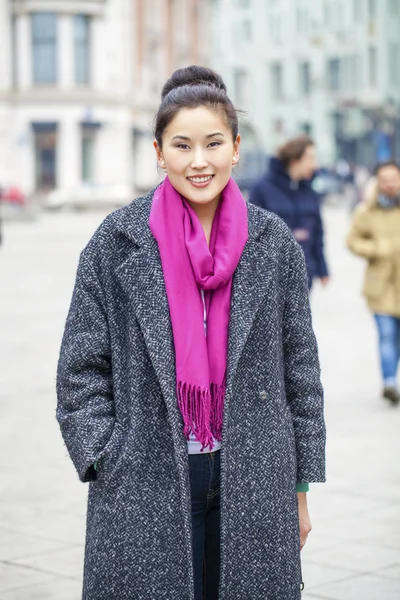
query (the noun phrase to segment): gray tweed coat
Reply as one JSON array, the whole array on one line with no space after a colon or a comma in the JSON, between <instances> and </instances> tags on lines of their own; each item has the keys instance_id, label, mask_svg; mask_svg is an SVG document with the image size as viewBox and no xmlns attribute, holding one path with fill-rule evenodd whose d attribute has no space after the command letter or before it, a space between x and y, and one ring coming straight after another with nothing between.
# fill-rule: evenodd
<instances>
[{"instance_id":1,"label":"gray tweed coat","mask_svg":"<svg viewBox=\"0 0 400 600\"><path fill-rule=\"evenodd\" d=\"M111 214L98 229L81 256L59 360L57 416L67 448L82 481L90 481L89 488L83 600L193 600L190 492L187 447L182 431L182 420L176 401L174 351L171 324L158 248L148 226L152 193ZM311 324L306 273L302 251L280 218L248 205L249 239L233 279L221 474L221 534L222 552L220 600L299 600L300 564L296 483L325 480L323 399L316 343ZM97 478L92 466L97 461Z\"/></svg>"}]
</instances>

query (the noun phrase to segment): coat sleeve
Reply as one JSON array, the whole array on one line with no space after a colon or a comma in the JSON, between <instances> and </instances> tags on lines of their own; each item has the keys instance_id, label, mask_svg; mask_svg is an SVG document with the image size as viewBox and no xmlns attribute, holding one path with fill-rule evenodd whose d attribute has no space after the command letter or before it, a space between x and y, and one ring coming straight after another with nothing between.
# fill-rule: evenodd
<instances>
[{"instance_id":1,"label":"coat sleeve","mask_svg":"<svg viewBox=\"0 0 400 600\"><path fill-rule=\"evenodd\" d=\"M325 257L324 248L324 236L323 225L318 199L318 209L316 225L315 233L314 246L314 255L316 263L317 271L316 273L319 278L322 278L328 276L328 270Z\"/></svg>"},{"instance_id":2,"label":"coat sleeve","mask_svg":"<svg viewBox=\"0 0 400 600\"><path fill-rule=\"evenodd\" d=\"M370 260L376 258L383 258L392 256L394 252L394 248L389 239L382 236L378 237L374 235L369 226L371 219L368 209L364 206L360 206L355 212L347 239L347 246L354 254Z\"/></svg>"},{"instance_id":3,"label":"coat sleeve","mask_svg":"<svg viewBox=\"0 0 400 600\"><path fill-rule=\"evenodd\" d=\"M113 397L110 342L106 312L102 288L92 265L84 250L81 256L74 291L62 341L57 374L57 417L67 449L82 481L86 481L97 478L93 464L100 459L107 444L111 438L115 422Z\"/></svg>"},{"instance_id":4,"label":"coat sleeve","mask_svg":"<svg viewBox=\"0 0 400 600\"><path fill-rule=\"evenodd\" d=\"M292 418L296 445L297 463L297 483L325 482L325 451L326 433L325 428L323 390L321 382L317 343L313 330L310 310L307 274L303 252L297 243L291 238L291 247L289 269L286 285L283 327L283 348L284 354L286 395Z\"/></svg>"}]
</instances>

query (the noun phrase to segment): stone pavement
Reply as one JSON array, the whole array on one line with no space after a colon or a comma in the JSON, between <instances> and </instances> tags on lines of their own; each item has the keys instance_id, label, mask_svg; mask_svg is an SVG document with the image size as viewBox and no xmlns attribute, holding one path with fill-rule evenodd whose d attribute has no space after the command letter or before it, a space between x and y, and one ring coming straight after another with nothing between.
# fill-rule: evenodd
<instances>
[{"instance_id":1,"label":"stone pavement","mask_svg":"<svg viewBox=\"0 0 400 600\"><path fill-rule=\"evenodd\" d=\"M79 483L62 442L55 416L55 372L59 345L72 288L79 251L104 215L97 213L64 214L46 214L36 223L11 223L5 226L5 242L0 255L0 600L80 600L83 556L86 486ZM376 338L373 323L360 295L363 262L348 255L344 242L349 217L343 209L327 208L325 215L329 256L334 279L328 290L315 289L312 300L316 332L319 339L326 395L326 413L328 429L328 484L311 486L309 503L314 528L303 554L303 566L306 589L303 600L399 600L400 594L400 411L389 407L379 398L380 386L375 344Z\"/></svg>"}]
</instances>

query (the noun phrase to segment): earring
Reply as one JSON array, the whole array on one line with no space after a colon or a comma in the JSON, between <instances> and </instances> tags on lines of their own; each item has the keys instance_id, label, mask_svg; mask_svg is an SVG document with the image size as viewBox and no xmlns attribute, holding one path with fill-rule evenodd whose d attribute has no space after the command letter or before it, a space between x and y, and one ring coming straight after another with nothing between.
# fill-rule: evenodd
<instances>
[{"instance_id":1,"label":"earring","mask_svg":"<svg viewBox=\"0 0 400 600\"><path fill-rule=\"evenodd\" d=\"M164 161L160 161L160 164L161 168L165 169L166 167L165 166L165 162Z\"/></svg>"}]
</instances>

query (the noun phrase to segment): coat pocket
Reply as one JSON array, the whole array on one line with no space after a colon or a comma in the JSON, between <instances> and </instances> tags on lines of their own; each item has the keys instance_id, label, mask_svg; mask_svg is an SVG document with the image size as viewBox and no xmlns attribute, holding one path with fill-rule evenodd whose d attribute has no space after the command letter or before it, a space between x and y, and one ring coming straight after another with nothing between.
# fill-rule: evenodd
<instances>
[{"instance_id":1,"label":"coat pocket","mask_svg":"<svg viewBox=\"0 0 400 600\"><path fill-rule=\"evenodd\" d=\"M114 428L111 436L103 451L101 453L97 461L96 471L97 473L97 481L102 482L100 481L108 480L114 471L121 456L127 435L127 431L117 422L115 422Z\"/></svg>"}]
</instances>

